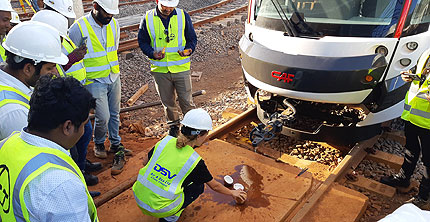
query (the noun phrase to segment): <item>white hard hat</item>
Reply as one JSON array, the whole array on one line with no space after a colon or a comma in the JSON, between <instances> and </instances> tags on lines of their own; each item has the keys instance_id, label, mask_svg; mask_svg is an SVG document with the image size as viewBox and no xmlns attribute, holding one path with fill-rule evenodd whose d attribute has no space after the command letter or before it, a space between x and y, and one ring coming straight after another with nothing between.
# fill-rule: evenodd
<instances>
[{"instance_id":1,"label":"white hard hat","mask_svg":"<svg viewBox=\"0 0 430 222\"><path fill-rule=\"evenodd\" d=\"M195 129L202 130L212 130L212 120L209 114L204 110L200 108L196 109L193 109L187 112L181 122L182 125Z\"/></svg>"},{"instance_id":2,"label":"white hard hat","mask_svg":"<svg viewBox=\"0 0 430 222\"><path fill-rule=\"evenodd\" d=\"M69 58L64 54L62 52L62 45L60 39L59 32L50 26L40 22L32 21L25 21L27 22L22 22L11 29L2 45L6 50L19 56L39 62L43 61L63 65L67 64Z\"/></svg>"},{"instance_id":3,"label":"white hard hat","mask_svg":"<svg viewBox=\"0 0 430 222\"><path fill-rule=\"evenodd\" d=\"M117 0L95 0L93 1L99 4L99 6L100 6L109 14L115 15L119 14L119 7L118 9L119 1Z\"/></svg>"},{"instance_id":4,"label":"white hard hat","mask_svg":"<svg viewBox=\"0 0 430 222\"><path fill-rule=\"evenodd\" d=\"M43 0L43 3L51 8L55 10L59 13L63 15L68 18L76 18L76 15L73 8L73 0Z\"/></svg>"},{"instance_id":5,"label":"white hard hat","mask_svg":"<svg viewBox=\"0 0 430 222\"><path fill-rule=\"evenodd\" d=\"M65 38L67 38L68 34L68 22L67 18L60 14L54 11L50 10L41 10L36 13L31 19L31 21L35 21L44 23L49 25L58 30L61 36Z\"/></svg>"},{"instance_id":6,"label":"white hard hat","mask_svg":"<svg viewBox=\"0 0 430 222\"><path fill-rule=\"evenodd\" d=\"M14 10L11 5L10 0L0 0L0 11L8 11L13 12Z\"/></svg>"},{"instance_id":7,"label":"white hard hat","mask_svg":"<svg viewBox=\"0 0 430 222\"><path fill-rule=\"evenodd\" d=\"M159 3L164 6L169 7L176 7L178 5L179 1L180 0L159 0Z\"/></svg>"},{"instance_id":8,"label":"white hard hat","mask_svg":"<svg viewBox=\"0 0 430 222\"><path fill-rule=\"evenodd\" d=\"M21 22L18 14L16 11L12 11L14 12L11 12L11 18L10 22L16 24L20 23Z\"/></svg>"}]
</instances>

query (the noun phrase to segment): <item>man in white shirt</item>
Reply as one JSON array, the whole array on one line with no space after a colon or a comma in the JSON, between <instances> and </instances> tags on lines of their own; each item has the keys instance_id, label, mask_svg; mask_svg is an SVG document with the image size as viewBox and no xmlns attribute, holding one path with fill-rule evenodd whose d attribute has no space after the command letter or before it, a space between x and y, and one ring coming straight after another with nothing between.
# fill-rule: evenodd
<instances>
[{"instance_id":1,"label":"man in white shirt","mask_svg":"<svg viewBox=\"0 0 430 222\"><path fill-rule=\"evenodd\" d=\"M60 37L58 31L47 25L37 22L24 22L12 28L2 46L6 49L7 60L6 58L6 64L0 67L0 140L5 138L10 135L13 131L19 131L27 125L27 116L29 108L28 102L32 92L32 88L41 75L58 75L56 64L66 64L68 60L66 55L61 52L61 46Z\"/></svg>"},{"instance_id":2,"label":"man in white shirt","mask_svg":"<svg viewBox=\"0 0 430 222\"><path fill-rule=\"evenodd\" d=\"M89 120L89 111L95 108L95 100L87 90L75 79L71 77L54 79L49 76L42 76L37 83L30 101L30 107L28 119L28 126L19 132L15 132L10 136L0 142L0 165L3 170L0 179L0 187L4 188L0 194L2 201L0 213L1 221L23 221L58 222L63 221L78 222L98 221L96 208L85 183L85 179L79 168L70 156L69 149L74 146L83 134L85 125Z\"/></svg>"}]
</instances>

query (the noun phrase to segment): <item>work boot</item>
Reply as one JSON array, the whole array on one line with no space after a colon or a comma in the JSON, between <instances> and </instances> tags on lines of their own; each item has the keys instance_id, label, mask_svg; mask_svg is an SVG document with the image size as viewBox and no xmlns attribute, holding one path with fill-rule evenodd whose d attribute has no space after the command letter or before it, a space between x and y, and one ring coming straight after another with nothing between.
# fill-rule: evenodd
<instances>
[{"instance_id":1,"label":"work boot","mask_svg":"<svg viewBox=\"0 0 430 222\"><path fill-rule=\"evenodd\" d=\"M111 174L114 175L120 174L122 171L126 161L125 159L125 155L124 151L119 151L115 154L114 159L114 161L111 170Z\"/></svg>"},{"instance_id":2,"label":"work boot","mask_svg":"<svg viewBox=\"0 0 430 222\"><path fill-rule=\"evenodd\" d=\"M87 186L92 186L98 184L99 180L98 182L98 177L94 175L92 175L87 172L83 170L82 173L86 182Z\"/></svg>"},{"instance_id":3,"label":"work boot","mask_svg":"<svg viewBox=\"0 0 430 222\"><path fill-rule=\"evenodd\" d=\"M94 155L99 158L103 159L107 158L107 152L106 152L104 144L103 143L101 144L95 144L94 149Z\"/></svg>"},{"instance_id":4,"label":"work boot","mask_svg":"<svg viewBox=\"0 0 430 222\"><path fill-rule=\"evenodd\" d=\"M99 162L92 162L87 159L85 161L85 170L88 172L92 172L102 169L102 164Z\"/></svg>"},{"instance_id":5,"label":"work boot","mask_svg":"<svg viewBox=\"0 0 430 222\"><path fill-rule=\"evenodd\" d=\"M380 180L381 183L394 187L399 191L403 193L407 193L410 186L411 185L410 180L411 179L407 179L403 176L399 174L395 174L387 177L382 177Z\"/></svg>"},{"instance_id":6,"label":"work boot","mask_svg":"<svg viewBox=\"0 0 430 222\"><path fill-rule=\"evenodd\" d=\"M412 198L405 202L406 203L411 203L413 204L419 208L423 210L430 210L430 204L429 200L426 200L422 198L418 195L413 197Z\"/></svg>"},{"instance_id":7,"label":"work boot","mask_svg":"<svg viewBox=\"0 0 430 222\"><path fill-rule=\"evenodd\" d=\"M120 151L124 151L125 155L127 156L131 156L132 154L132 150L131 150L124 148L123 144L121 143L118 145L113 145L111 144L109 151L109 153L116 153Z\"/></svg>"},{"instance_id":8,"label":"work boot","mask_svg":"<svg viewBox=\"0 0 430 222\"><path fill-rule=\"evenodd\" d=\"M91 196L92 197L96 197L100 195L101 195L101 193L97 191L89 191L89 192Z\"/></svg>"},{"instance_id":9,"label":"work boot","mask_svg":"<svg viewBox=\"0 0 430 222\"><path fill-rule=\"evenodd\" d=\"M173 137L177 137L179 132L179 127L176 125L172 125L171 127L170 125L169 134L169 135Z\"/></svg>"}]
</instances>

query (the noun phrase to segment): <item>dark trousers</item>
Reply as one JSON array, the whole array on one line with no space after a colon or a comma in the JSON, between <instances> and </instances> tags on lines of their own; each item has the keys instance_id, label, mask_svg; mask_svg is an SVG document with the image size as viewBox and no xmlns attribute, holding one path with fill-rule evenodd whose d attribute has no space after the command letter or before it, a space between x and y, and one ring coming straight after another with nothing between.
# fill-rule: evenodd
<instances>
[{"instance_id":1,"label":"dark trousers","mask_svg":"<svg viewBox=\"0 0 430 222\"><path fill-rule=\"evenodd\" d=\"M405 129L406 145L405 156L401 171L408 180L411 177L416 167L417 162L419 158L420 154L423 154L421 159L424 165L423 177L420 184L419 193L420 197L426 200L429 198L430 188L430 179L429 175L430 171L430 130L428 129L422 128L413 124L406 120L405 125Z\"/></svg>"},{"instance_id":2,"label":"dark trousers","mask_svg":"<svg viewBox=\"0 0 430 222\"><path fill-rule=\"evenodd\" d=\"M70 150L72 158L81 170L85 170L85 164L87 152L87 148L90 141L92 137L92 126L90 120L84 127L84 133L83 135L73 148Z\"/></svg>"}]
</instances>

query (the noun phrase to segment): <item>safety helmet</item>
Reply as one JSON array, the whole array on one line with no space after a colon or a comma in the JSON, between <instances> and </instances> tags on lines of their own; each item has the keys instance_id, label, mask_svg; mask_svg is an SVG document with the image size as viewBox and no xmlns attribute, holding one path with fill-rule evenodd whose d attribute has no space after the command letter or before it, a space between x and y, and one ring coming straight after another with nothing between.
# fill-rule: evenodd
<instances>
[{"instance_id":1,"label":"safety helmet","mask_svg":"<svg viewBox=\"0 0 430 222\"><path fill-rule=\"evenodd\" d=\"M0 0L0 11L8 11L13 12L14 10L11 5L10 0Z\"/></svg>"},{"instance_id":2,"label":"safety helmet","mask_svg":"<svg viewBox=\"0 0 430 222\"><path fill-rule=\"evenodd\" d=\"M14 12L11 12L11 18L10 22L16 24L20 23L21 22L18 14L16 11L12 11Z\"/></svg>"},{"instance_id":3,"label":"safety helmet","mask_svg":"<svg viewBox=\"0 0 430 222\"><path fill-rule=\"evenodd\" d=\"M64 65L68 63L68 57L62 53L62 45L60 39L59 32L50 26L40 22L32 21L25 21L27 22L22 22L11 29L2 45L6 50L21 57L34 60L36 64L42 61Z\"/></svg>"},{"instance_id":4,"label":"safety helmet","mask_svg":"<svg viewBox=\"0 0 430 222\"><path fill-rule=\"evenodd\" d=\"M159 3L164 6L169 7L176 7L178 5L179 1L180 0L158 0Z\"/></svg>"},{"instance_id":5,"label":"safety helmet","mask_svg":"<svg viewBox=\"0 0 430 222\"><path fill-rule=\"evenodd\" d=\"M73 5L73 1L71 0L43 0L43 3L51 8L55 10L59 13L63 15L68 18L76 18L76 15L74 11Z\"/></svg>"},{"instance_id":6,"label":"safety helmet","mask_svg":"<svg viewBox=\"0 0 430 222\"><path fill-rule=\"evenodd\" d=\"M31 21L35 21L44 23L49 25L58 30L60 34L63 38L67 38L68 34L67 35L68 29L68 22L67 18L60 14L54 11L50 10L41 10L36 13L31 19Z\"/></svg>"},{"instance_id":7,"label":"safety helmet","mask_svg":"<svg viewBox=\"0 0 430 222\"><path fill-rule=\"evenodd\" d=\"M181 122L182 125L195 129L200 130L212 130L212 120L209 114L204 110L200 108L196 109L193 109L187 112Z\"/></svg>"},{"instance_id":8,"label":"safety helmet","mask_svg":"<svg viewBox=\"0 0 430 222\"><path fill-rule=\"evenodd\" d=\"M117 0L94 0L94 2L98 3L98 5L102 7L108 14L116 15L119 14L119 7L118 9L119 1Z\"/></svg>"}]
</instances>

